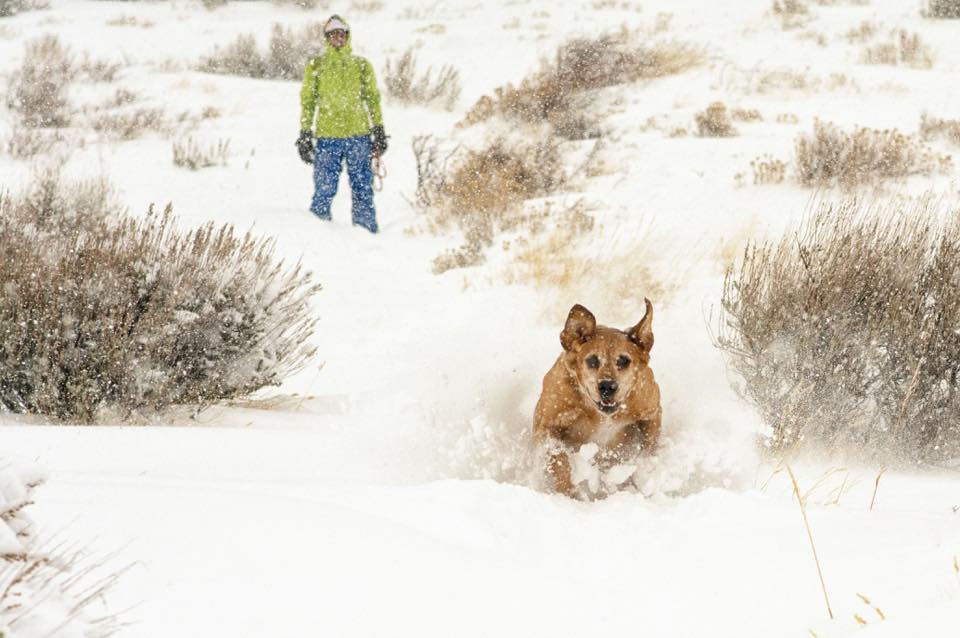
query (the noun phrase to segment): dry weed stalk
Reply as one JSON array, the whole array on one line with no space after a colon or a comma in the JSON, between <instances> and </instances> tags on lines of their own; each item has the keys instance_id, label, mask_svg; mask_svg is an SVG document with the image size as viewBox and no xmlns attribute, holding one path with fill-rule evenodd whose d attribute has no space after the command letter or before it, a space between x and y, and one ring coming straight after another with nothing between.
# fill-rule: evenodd
<instances>
[{"instance_id":1,"label":"dry weed stalk","mask_svg":"<svg viewBox=\"0 0 960 638\"><path fill-rule=\"evenodd\" d=\"M812 550L823 594L828 611L829 617L832 621L834 617L830 603L820 563L808 519L804 500L800 493L800 488L793 472L788 463L785 467L788 473L794 489L794 493L797 499L801 512L804 524Z\"/></svg>"},{"instance_id":2,"label":"dry weed stalk","mask_svg":"<svg viewBox=\"0 0 960 638\"><path fill-rule=\"evenodd\" d=\"M870 503L869 510L872 511L874 506L880 482L882 475L886 472L887 468L883 467L878 473L875 479L875 484Z\"/></svg>"}]
</instances>

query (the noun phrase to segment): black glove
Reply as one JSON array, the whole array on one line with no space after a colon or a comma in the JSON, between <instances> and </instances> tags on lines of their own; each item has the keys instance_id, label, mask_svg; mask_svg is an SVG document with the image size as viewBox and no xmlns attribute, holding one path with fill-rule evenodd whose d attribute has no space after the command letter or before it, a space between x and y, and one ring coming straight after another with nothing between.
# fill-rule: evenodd
<instances>
[{"instance_id":1,"label":"black glove","mask_svg":"<svg viewBox=\"0 0 960 638\"><path fill-rule=\"evenodd\" d=\"M386 133L385 135L384 127L380 125L372 126L371 132L372 140L372 150L375 155L380 156L384 154L388 146Z\"/></svg>"},{"instance_id":2,"label":"black glove","mask_svg":"<svg viewBox=\"0 0 960 638\"><path fill-rule=\"evenodd\" d=\"M306 164L312 164L314 160L314 145L312 133L308 130L302 130L299 135L295 144L297 148L300 157Z\"/></svg>"}]
</instances>

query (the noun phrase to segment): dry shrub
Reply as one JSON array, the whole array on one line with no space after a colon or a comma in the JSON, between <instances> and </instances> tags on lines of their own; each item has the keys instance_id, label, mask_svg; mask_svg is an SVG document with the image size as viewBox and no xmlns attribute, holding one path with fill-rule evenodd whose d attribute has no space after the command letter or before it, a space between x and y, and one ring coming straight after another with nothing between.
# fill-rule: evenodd
<instances>
[{"instance_id":1,"label":"dry shrub","mask_svg":"<svg viewBox=\"0 0 960 638\"><path fill-rule=\"evenodd\" d=\"M753 159L750 164L753 175L753 182L755 185L778 184L784 181L786 170L786 164L782 161L768 154Z\"/></svg>"},{"instance_id":2,"label":"dry shrub","mask_svg":"<svg viewBox=\"0 0 960 638\"><path fill-rule=\"evenodd\" d=\"M222 50L217 46L213 53L201 60L198 69L204 72L244 76L256 78L271 78L293 80L302 79L305 66L310 59L322 52L323 44L322 23L313 23L297 31L277 24L273 25L268 51L262 55L258 49L255 37L251 34L238 36L234 41Z\"/></svg>"},{"instance_id":3,"label":"dry shrub","mask_svg":"<svg viewBox=\"0 0 960 638\"><path fill-rule=\"evenodd\" d=\"M809 10L806 4L800 0L774 0L771 9L772 13L779 18L783 29L787 29L798 28L804 24L809 15Z\"/></svg>"},{"instance_id":4,"label":"dry shrub","mask_svg":"<svg viewBox=\"0 0 960 638\"><path fill-rule=\"evenodd\" d=\"M933 64L934 56L929 47L922 43L918 34L901 30L894 32L892 42L882 43L865 48L862 57L863 62L869 64L902 65L922 69L930 69Z\"/></svg>"},{"instance_id":5,"label":"dry shrub","mask_svg":"<svg viewBox=\"0 0 960 638\"><path fill-rule=\"evenodd\" d=\"M175 126L168 120L163 109L154 107L139 107L116 110L99 110L94 112L90 118L89 124L93 130L112 140L128 140L135 139L147 132L157 132L165 134L169 134Z\"/></svg>"},{"instance_id":6,"label":"dry shrub","mask_svg":"<svg viewBox=\"0 0 960 638\"><path fill-rule=\"evenodd\" d=\"M482 261L484 249L490 245L498 232L513 230L530 220L520 211L520 204L525 200L550 194L561 188L567 179L558 143L551 136L531 142L518 142L496 137L479 150L456 150L445 155L440 153L438 143L431 138L415 138L414 149L418 170L418 202L427 205L434 231L456 224L464 234L465 242L463 246L435 260L434 272L442 272L451 268L473 265Z\"/></svg>"},{"instance_id":7,"label":"dry shrub","mask_svg":"<svg viewBox=\"0 0 960 638\"><path fill-rule=\"evenodd\" d=\"M15 123L12 132L5 145L6 151L13 157L19 159L27 159L46 154L58 146L64 145L67 141L67 137L59 130L53 129L29 128Z\"/></svg>"},{"instance_id":8,"label":"dry shrub","mask_svg":"<svg viewBox=\"0 0 960 638\"><path fill-rule=\"evenodd\" d=\"M7 101L8 107L17 112L25 125L32 127L63 127L69 123L68 91L72 80L73 56L66 47L62 45L58 37L53 35L46 35L26 42L23 63L13 74L10 81Z\"/></svg>"},{"instance_id":9,"label":"dry shrub","mask_svg":"<svg viewBox=\"0 0 960 638\"><path fill-rule=\"evenodd\" d=\"M738 134L733 125L726 107L724 103L718 101L709 105L705 111L697 113L695 117L698 129L698 135L701 137L732 137Z\"/></svg>"},{"instance_id":10,"label":"dry shrub","mask_svg":"<svg viewBox=\"0 0 960 638\"><path fill-rule=\"evenodd\" d=\"M57 204L36 208L27 197L4 199L0 213L0 326L0 409L86 424L113 411L158 410L174 404L203 404L244 395L268 385L275 385L306 362L315 351L306 343L315 323L308 301L317 288L299 266L287 267L274 259L272 240L237 235L232 226L206 226L187 232L177 231L169 205L162 215L151 210L144 216L86 214L71 203L79 197L68 184L41 199ZM74 224L64 224L63 217L73 217Z\"/></svg>"},{"instance_id":11,"label":"dry shrub","mask_svg":"<svg viewBox=\"0 0 960 638\"><path fill-rule=\"evenodd\" d=\"M949 168L950 157L938 155L921 143L916 136L906 135L895 129L880 130L858 127L851 133L843 132L835 124L815 120L813 135L801 134L795 140L795 164L797 180L804 186L826 186L837 185L846 188L875 183L883 179L900 178L915 174L928 174L936 170Z\"/></svg>"},{"instance_id":12,"label":"dry shrub","mask_svg":"<svg viewBox=\"0 0 960 638\"><path fill-rule=\"evenodd\" d=\"M123 66L123 64L100 59L93 60L86 52L82 59L76 66L74 70L83 76L89 81L94 82L113 82L116 78L117 74Z\"/></svg>"},{"instance_id":13,"label":"dry shrub","mask_svg":"<svg viewBox=\"0 0 960 638\"><path fill-rule=\"evenodd\" d=\"M596 126L589 115L591 103L589 91L645 79L651 79L680 73L700 63L703 56L699 50L687 44L669 41L637 46L632 41L631 33L624 29L616 33L603 35L596 38L568 40L559 47L554 60L543 60L539 70L526 78L516 88L511 85L497 88L494 97L483 96L470 110L462 123L468 125L478 123L498 114L514 120L531 123L550 122L558 134L569 139L585 139Z\"/></svg>"},{"instance_id":14,"label":"dry shrub","mask_svg":"<svg viewBox=\"0 0 960 638\"><path fill-rule=\"evenodd\" d=\"M865 43L874 37L880 29L876 23L868 21L862 21L858 27L852 28L846 33L846 39L852 43L855 42Z\"/></svg>"},{"instance_id":15,"label":"dry shrub","mask_svg":"<svg viewBox=\"0 0 960 638\"><path fill-rule=\"evenodd\" d=\"M0 536L4 539L0 553L0 625L7 636L83 636L89 638L107 638L122 627L119 617L103 611L104 597L117 582L123 570L111 572L105 564L85 557L82 552L40 537L26 512L33 504L33 492L43 481L36 472L25 471L0 456Z\"/></svg>"},{"instance_id":16,"label":"dry shrub","mask_svg":"<svg viewBox=\"0 0 960 638\"><path fill-rule=\"evenodd\" d=\"M935 138L944 138L955 145L960 146L960 120L948 120L931 117L925 113L921 115L920 132L921 137L925 140L929 140Z\"/></svg>"},{"instance_id":17,"label":"dry shrub","mask_svg":"<svg viewBox=\"0 0 960 638\"><path fill-rule=\"evenodd\" d=\"M11 17L20 13L27 11L45 9L49 8L50 4L47 0L0 0L0 17Z\"/></svg>"},{"instance_id":18,"label":"dry shrub","mask_svg":"<svg viewBox=\"0 0 960 638\"><path fill-rule=\"evenodd\" d=\"M938 19L960 19L960 0L927 0L923 13L924 17Z\"/></svg>"},{"instance_id":19,"label":"dry shrub","mask_svg":"<svg viewBox=\"0 0 960 638\"><path fill-rule=\"evenodd\" d=\"M385 64L383 73L384 83L387 94L405 104L438 105L450 112L455 108L462 89L459 72L452 66L446 65L441 68L434 80L432 73L434 69L428 68L421 76L417 74L417 61L412 47L406 50L396 61L388 59Z\"/></svg>"},{"instance_id":20,"label":"dry shrub","mask_svg":"<svg viewBox=\"0 0 960 638\"><path fill-rule=\"evenodd\" d=\"M745 122L756 122L763 121L763 117L759 110L755 109L733 108L730 113L730 117L734 120Z\"/></svg>"},{"instance_id":21,"label":"dry shrub","mask_svg":"<svg viewBox=\"0 0 960 638\"><path fill-rule=\"evenodd\" d=\"M351 0L351 9L355 11L371 13L381 10L384 6L384 3L380 0Z\"/></svg>"},{"instance_id":22,"label":"dry shrub","mask_svg":"<svg viewBox=\"0 0 960 638\"><path fill-rule=\"evenodd\" d=\"M173 162L175 166L196 170L203 168L217 166L226 166L229 155L229 140L218 140L217 144L203 148L190 137L173 143Z\"/></svg>"},{"instance_id":23,"label":"dry shrub","mask_svg":"<svg viewBox=\"0 0 960 638\"><path fill-rule=\"evenodd\" d=\"M960 311L960 222L956 212L942 225L937 222L940 212L929 200L869 207L855 200L823 205L800 228L778 240L749 244L738 267L730 267L725 278L718 345L727 353L731 365L743 382L740 391L758 407L770 429L769 446L777 453L800 446L824 446L911 461L939 461L960 456L960 339L954 322Z\"/></svg>"}]
</instances>

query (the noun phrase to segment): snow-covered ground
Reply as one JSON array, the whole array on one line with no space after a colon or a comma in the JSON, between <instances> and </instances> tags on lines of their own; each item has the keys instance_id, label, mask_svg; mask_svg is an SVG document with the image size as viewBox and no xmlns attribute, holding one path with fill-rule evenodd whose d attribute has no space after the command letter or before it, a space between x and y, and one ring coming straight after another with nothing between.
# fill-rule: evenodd
<instances>
[{"instance_id":1,"label":"snow-covered ground","mask_svg":"<svg viewBox=\"0 0 960 638\"><path fill-rule=\"evenodd\" d=\"M263 2L234 2L210 12L198 2L52 1L52 8L0 20L0 75L18 67L26 40L53 32L75 52L124 63L113 83L81 84L76 101L98 102L122 87L172 114L214 107L221 113L190 133L204 145L230 139L229 165L192 172L173 166L170 139L154 132L132 141L106 142L87 132L69 155L68 174L109 177L133 212L170 201L184 226L215 220L276 237L279 254L304 263L324 286L316 298L318 358L281 388L245 402L150 426L54 427L8 415L0 416L0 457L43 467L49 476L29 514L38 529L61 533L122 565L136 562L109 595L110 610L125 611L123 636L717 636L955 636L960 625L960 478L955 471L884 472L871 510L879 468L809 457L794 462L834 616L829 618L803 519L787 474L762 459L755 446L759 417L731 391L723 359L710 342L710 314L719 302L723 269L749 239L776 235L802 217L813 194L791 183L753 186L749 161L765 153L789 161L795 136L815 120L916 132L922 112L948 119L960 111L960 64L954 55L957 21L923 20L916 2L811 4L806 26L784 31L769 2L503 0L499 2L392 1L368 12L344 3L310 11ZM607 266L598 277L560 289L515 279L511 252L496 243L483 266L433 275L430 261L459 238L432 236L411 204L417 176L410 143L414 135L477 136L453 127L478 97L525 76L569 36L602 34L623 25L703 47L706 63L678 76L605 90L595 102L604 115L606 172L584 180L568 198L582 198L598 223L577 254ZM417 44L420 66L450 64L459 69L465 90L454 113L385 102L388 177L377 201L381 232L377 237L351 226L345 178L329 225L309 215L310 175L292 147L299 127L298 83L208 75L189 70L204 55L251 31L265 48L272 22L294 27L321 20L335 10L352 22L354 49L381 70L384 61ZM644 295L655 303L653 367L664 396L664 446L640 493L620 493L600 502L578 502L537 491L526 448L540 381L559 351L558 334L570 305L584 303L602 323L627 327L642 316ZM859 64L862 45L846 35L866 21L878 25L875 41L887 41L894 27L917 32L937 55L931 70ZM741 135L725 139L669 136L677 126L695 131L694 115L715 100L761 113L763 121L735 123ZM955 194L955 173L887 185L894 194ZM27 179L31 164L0 154L1 186L15 189ZM798 89L771 81L775 70L800 74L807 87ZM2 109L0 139L14 118Z\"/></svg>"}]
</instances>

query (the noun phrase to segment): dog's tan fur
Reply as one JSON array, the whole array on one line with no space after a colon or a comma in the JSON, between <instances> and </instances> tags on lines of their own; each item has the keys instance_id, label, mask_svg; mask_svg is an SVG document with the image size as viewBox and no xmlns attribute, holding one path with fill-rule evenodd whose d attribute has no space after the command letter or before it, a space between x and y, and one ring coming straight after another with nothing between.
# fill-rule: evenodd
<instances>
[{"instance_id":1,"label":"dog's tan fur","mask_svg":"<svg viewBox=\"0 0 960 638\"><path fill-rule=\"evenodd\" d=\"M548 446L546 478L553 490L575 497L575 487L572 483L569 453L590 442L597 444L607 459L622 459L638 452L652 453L656 448L661 426L660 391L648 362L653 343L651 302L645 298L646 313L638 324L625 331L598 325L592 313L579 304L571 309L560 337L563 351L544 378L542 392L535 409L534 422L534 439Z\"/></svg>"}]
</instances>

